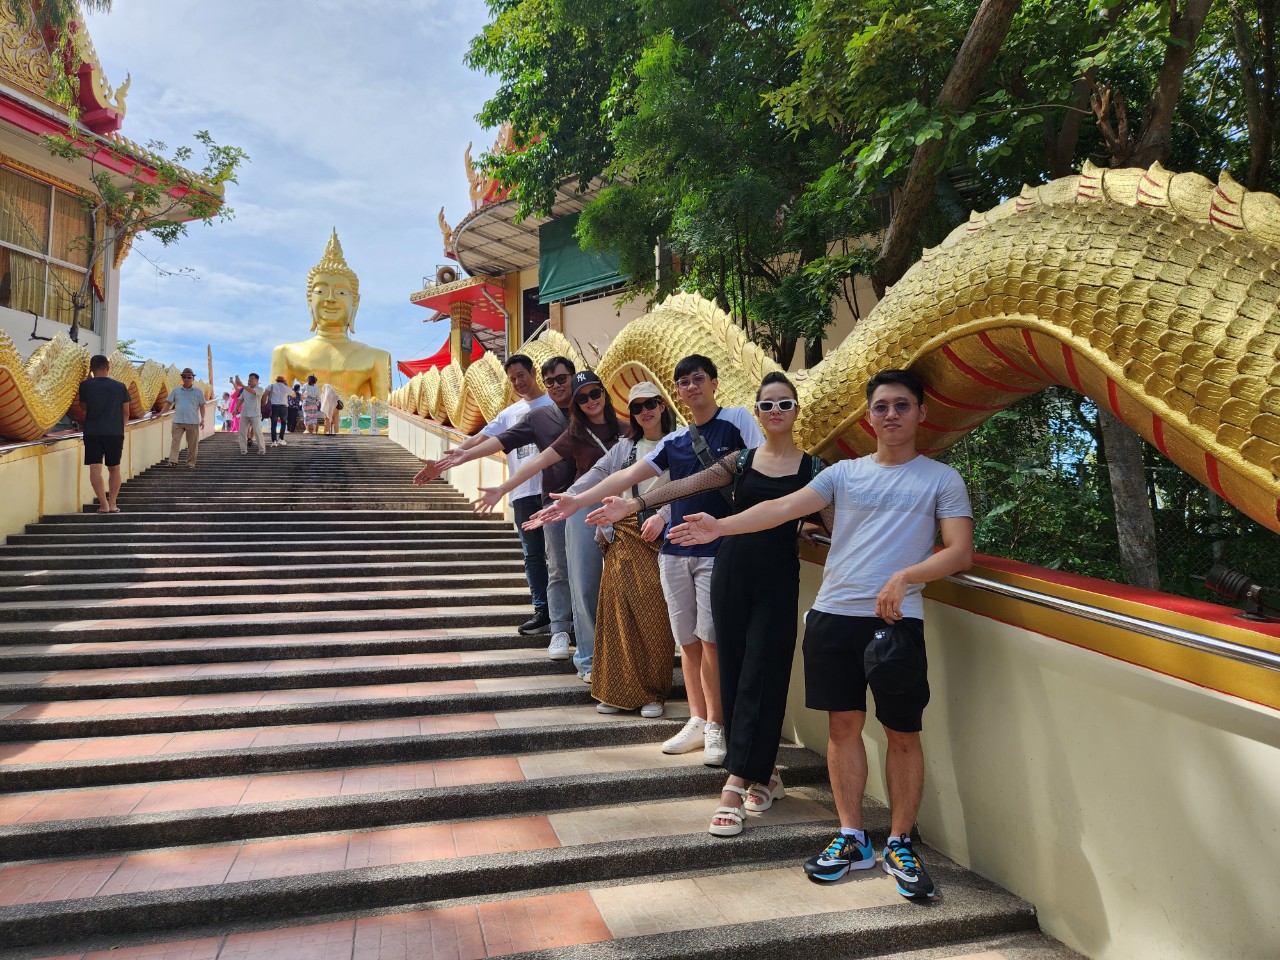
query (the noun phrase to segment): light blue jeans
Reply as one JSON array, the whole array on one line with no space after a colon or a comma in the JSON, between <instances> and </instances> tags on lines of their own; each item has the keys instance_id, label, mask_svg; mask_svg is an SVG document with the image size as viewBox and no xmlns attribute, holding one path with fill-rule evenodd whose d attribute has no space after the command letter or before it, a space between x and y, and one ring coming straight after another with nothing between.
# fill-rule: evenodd
<instances>
[{"instance_id":1,"label":"light blue jeans","mask_svg":"<svg viewBox=\"0 0 1280 960\"><path fill-rule=\"evenodd\" d=\"M580 510L567 520L565 533L572 598L576 650L572 659L580 674L590 672L592 668L596 614L603 561L603 555L595 539L596 528L586 523L586 516L600 504L594 504Z\"/></svg>"},{"instance_id":2,"label":"light blue jeans","mask_svg":"<svg viewBox=\"0 0 1280 960\"><path fill-rule=\"evenodd\" d=\"M547 582L546 593L551 633L574 631L573 611L569 577L569 568L566 551L566 520L544 525L542 529L545 549Z\"/></svg>"}]
</instances>

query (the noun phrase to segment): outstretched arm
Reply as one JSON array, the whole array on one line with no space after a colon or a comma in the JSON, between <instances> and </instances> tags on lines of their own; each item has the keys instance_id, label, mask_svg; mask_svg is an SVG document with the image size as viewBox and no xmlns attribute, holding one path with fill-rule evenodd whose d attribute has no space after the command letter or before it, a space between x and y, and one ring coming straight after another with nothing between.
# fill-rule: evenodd
<instances>
[{"instance_id":1,"label":"outstretched arm","mask_svg":"<svg viewBox=\"0 0 1280 960\"><path fill-rule=\"evenodd\" d=\"M583 507L626 489L638 483L653 479L660 472L642 458L630 467L612 474L584 492L573 494L549 494L555 503L534 514L529 523L537 521L537 525L556 522L566 519Z\"/></svg>"},{"instance_id":2,"label":"outstretched arm","mask_svg":"<svg viewBox=\"0 0 1280 960\"><path fill-rule=\"evenodd\" d=\"M661 481L648 489L642 496L626 499L619 497L607 497L600 508L588 515L588 522L594 524L616 523L625 517L644 509L652 509L698 493L725 487L732 484L739 452L734 451L697 473L681 479Z\"/></svg>"},{"instance_id":3,"label":"outstretched arm","mask_svg":"<svg viewBox=\"0 0 1280 960\"><path fill-rule=\"evenodd\" d=\"M688 545L710 542L720 537L770 529L788 521L798 519L822 510L827 505L823 496L808 486L784 497L763 502L740 513L720 519L701 513L682 518L686 521L669 530L668 538L677 544Z\"/></svg>"},{"instance_id":4,"label":"outstretched arm","mask_svg":"<svg viewBox=\"0 0 1280 960\"><path fill-rule=\"evenodd\" d=\"M532 458L522 463L520 469L499 486L488 488L481 488L481 496L474 501L472 505L477 513L489 513L504 495L537 474L563 459L552 447L548 447Z\"/></svg>"},{"instance_id":5,"label":"outstretched arm","mask_svg":"<svg viewBox=\"0 0 1280 960\"><path fill-rule=\"evenodd\" d=\"M503 447L497 438L487 437L467 450L460 447L450 450L437 461L424 461L426 466L415 475L412 481L414 485L420 485L438 478L449 469L472 460L501 451Z\"/></svg>"}]
</instances>

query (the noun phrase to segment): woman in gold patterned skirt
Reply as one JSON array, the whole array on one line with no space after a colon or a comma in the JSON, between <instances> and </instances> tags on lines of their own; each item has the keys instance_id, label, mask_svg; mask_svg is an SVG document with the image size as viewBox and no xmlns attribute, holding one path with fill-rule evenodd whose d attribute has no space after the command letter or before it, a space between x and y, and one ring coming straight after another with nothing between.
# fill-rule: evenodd
<instances>
[{"instance_id":1,"label":"woman in gold patterned skirt","mask_svg":"<svg viewBox=\"0 0 1280 960\"><path fill-rule=\"evenodd\" d=\"M658 573L657 558L669 512L662 511L629 517L617 526L603 528L600 543L605 555L597 609L594 659L591 676L591 691L600 713L639 709L643 717L661 718L672 681L675 646ZM612 473L628 467L653 450L674 427L673 417L656 385L644 381L632 387L628 397L631 431L566 491L570 495L587 490ZM661 478L656 477L633 492L638 495ZM531 523L541 519L536 513Z\"/></svg>"}]
</instances>

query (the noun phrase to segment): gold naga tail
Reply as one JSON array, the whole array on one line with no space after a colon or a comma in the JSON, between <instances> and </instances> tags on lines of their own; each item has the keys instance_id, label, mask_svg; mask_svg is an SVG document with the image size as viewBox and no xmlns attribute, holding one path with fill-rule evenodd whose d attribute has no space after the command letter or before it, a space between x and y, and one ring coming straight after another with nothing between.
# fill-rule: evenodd
<instances>
[{"instance_id":1,"label":"gold naga tail","mask_svg":"<svg viewBox=\"0 0 1280 960\"><path fill-rule=\"evenodd\" d=\"M89 374L90 355L87 349L60 334L37 349L26 362L22 362L11 339L0 330L0 437L19 442L39 440L77 403L79 385ZM172 365L165 367L150 359L137 368L122 352L116 351L110 355L110 376L124 383L129 391L132 417L137 418L156 408L181 381L178 369ZM207 399L213 397L212 386L197 380Z\"/></svg>"},{"instance_id":2,"label":"gold naga tail","mask_svg":"<svg viewBox=\"0 0 1280 960\"><path fill-rule=\"evenodd\" d=\"M879 369L911 367L929 384L923 449L938 454L1014 401L1056 384L1074 389L1115 414L1177 464L1258 522L1280 533L1280 199L1247 191L1224 173L1217 184L1195 174L1176 174L1161 168L1103 170L1087 163L1081 173L1030 189L958 228L922 258L825 361L795 376L802 407L796 435L805 449L831 459L868 454L876 445L866 410L865 384ZM675 402L670 379L676 360L693 352L707 355L719 366L721 403L750 405L762 374L779 368L719 309L697 295L677 294L620 331L597 368L621 410L631 383L651 379Z\"/></svg>"}]
</instances>

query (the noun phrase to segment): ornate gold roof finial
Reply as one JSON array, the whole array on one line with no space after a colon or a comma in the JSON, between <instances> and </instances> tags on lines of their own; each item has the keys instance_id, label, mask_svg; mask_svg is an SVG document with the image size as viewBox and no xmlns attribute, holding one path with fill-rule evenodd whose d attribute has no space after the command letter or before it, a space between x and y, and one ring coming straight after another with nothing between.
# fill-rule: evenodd
<instances>
[{"instance_id":1,"label":"ornate gold roof finial","mask_svg":"<svg viewBox=\"0 0 1280 960\"><path fill-rule=\"evenodd\" d=\"M307 284L308 296L317 276L325 273L343 276L350 281L354 303L352 314L359 301L359 285L357 276L347 263L334 226L321 260L307 274Z\"/></svg>"}]
</instances>

